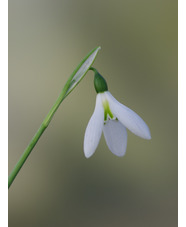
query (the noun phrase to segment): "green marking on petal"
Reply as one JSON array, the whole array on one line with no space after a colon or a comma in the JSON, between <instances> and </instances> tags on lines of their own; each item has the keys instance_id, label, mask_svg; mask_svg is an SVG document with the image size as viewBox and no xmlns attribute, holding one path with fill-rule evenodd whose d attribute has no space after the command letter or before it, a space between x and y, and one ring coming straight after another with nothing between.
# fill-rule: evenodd
<instances>
[{"instance_id":1,"label":"green marking on petal","mask_svg":"<svg viewBox=\"0 0 186 227\"><path fill-rule=\"evenodd\" d=\"M108 114L112 120L114 118L114 116L111 111L110 109L109 102L106 100L103 101L104 113L104 121L108 120L107 119Z\"/></svg>"}]
</instances>

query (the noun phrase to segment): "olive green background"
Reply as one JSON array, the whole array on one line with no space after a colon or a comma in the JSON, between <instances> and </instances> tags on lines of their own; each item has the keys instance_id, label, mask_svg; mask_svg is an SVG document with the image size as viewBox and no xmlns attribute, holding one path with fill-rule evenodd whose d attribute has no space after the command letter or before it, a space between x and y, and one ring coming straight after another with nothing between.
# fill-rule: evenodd
<instances>
[{"instance_id":1,"label":"olive green background","mask_svg":"<svg viewBox=\"0 0 186 227\"><path fill-rule=\"evenodd\" d=\"M20 227L80 226L121 227L177 227L177 0L171 0L101 0L90 1L86 0L9 0L9 172L10 172L58 96L68 77L86 54L98 45L102 48L97 57L94 65L107 81L109 90L116 99L129 107L139 114L149 126L152 136L150 141L144 140L134 135L128 131L128 142L126 155L121 158L114 156L107 147L103 137L94 155L89 159L85 158L83 152L83 142L85 129L94 109L96 96L93 84L93 72L89 72L79 85L62 104L59 109L9 190L9 226Z\"/></svg>"}]
</instances>

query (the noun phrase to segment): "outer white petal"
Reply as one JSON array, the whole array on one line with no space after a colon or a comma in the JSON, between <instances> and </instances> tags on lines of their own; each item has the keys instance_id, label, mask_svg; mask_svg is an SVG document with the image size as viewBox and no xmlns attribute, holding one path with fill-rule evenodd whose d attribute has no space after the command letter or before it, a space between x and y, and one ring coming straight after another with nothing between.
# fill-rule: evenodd
<instances>
[{"instance_id":1,"label":"outer white petal","mask_svg":"<svg viewBox=\"0 0 186 227\"><path fill-rule=\"evenodd\" d=\"M96 100L96 104L94 112L91 118L90 119L85 132L84 141L84 153L87 158L88 158L93 155L99 143L101 136L103 128L104 120L104 110L102 104L101 98L101 94L98 94Z\"/></svg>"},{"instance_id":2,"label":"outer white petal","mask_svg":"<svg viewBox=\"0 0 186 227\"><path fill-rule=\"evenodd\" d=\"M127 145L127 133L126 129L119 121L113 120L108 120L104 126L103 127L104 136L107 144L109 148L112 153L118 156L122 156L125 154Z\"/></svg>"},{"instance_id":3,"label":"outer white petal","mask_svg":"<svg viewBox=\"0 0 186 227\"><path fill-rule=\"evenodd\" d=\"M140 137L146 139L151 139L151 136L150 131L147 125L140 116L130 109L117 101L110 93L111 92L105 92L107 97L108 103L109 101L110 108L113 113L124 126L128 128L131 132Z\"/></svg>"}]
</instances>

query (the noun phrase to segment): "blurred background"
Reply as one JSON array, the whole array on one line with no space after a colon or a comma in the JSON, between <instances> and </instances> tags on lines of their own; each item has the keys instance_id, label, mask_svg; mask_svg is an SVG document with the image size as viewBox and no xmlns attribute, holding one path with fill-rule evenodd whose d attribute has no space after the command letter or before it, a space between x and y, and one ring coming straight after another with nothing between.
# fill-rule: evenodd
<instances>
[{"instance_id":1,"label":"blurred background","mask_svg":"<svg viewBox=\"0 0 186 227\"><path fill-rule=\"evenodd\" d=\"M140 138L128 131L128 142L126 155L121 158L114 156L107 147L103 137L94 155L89 159L84 158L83 147L84 133L88 122L94 110L96 95L93 85L93 72L88 72L83 80L61 105L48 128L44 133L9 190L9 226L20 227L80 226L129 227L177 227L177 0L171 0L98 0L91 1L83 0L9 0L9 173L13 168L58 96L66 81L75 68L89 51L100 45L101 49L95 61L94 65L107 81L109 90L115 98L138 113L148 125L151 131L152 139L148 141Z\"/></svg>"}]
</instances>

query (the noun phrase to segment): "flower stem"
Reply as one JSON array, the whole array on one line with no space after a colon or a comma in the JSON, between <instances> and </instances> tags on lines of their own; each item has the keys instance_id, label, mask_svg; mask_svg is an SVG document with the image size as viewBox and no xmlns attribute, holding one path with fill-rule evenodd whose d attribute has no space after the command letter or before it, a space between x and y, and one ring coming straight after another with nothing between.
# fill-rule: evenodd
<instances>
[{"instance_id":1,"label":"flower stem","mask_svg":"<svg viewBox=\"0 0 186 227\"><path fill-rule=\"evenodd\" d=\"M43 133L46 128L47 127L43 124L42 124L33 138L30 143L25 150L20 159L15 166L13 170L9 176L8 179L8 188L10 187L15 178L19 172L24 163L28 157L32 150L36 144L40 137Z\"/></svg>"},{"instance_id":2,"label":"flower stem","mask_svg":"<svg viewBox=\"0 0 186 227\"><path fill-rule=\"evenodd\" d=\"M55 103L45 118L40 127L25 150L22 155L21 157L15 166L13 170L9 176L8 181L8 188L10 187L15 178L19 172L21 168L30 154L33 149L41 136L45 130L48 126L54 114L63 100L64 100L68 86L65 86L62 91Z\"/></svg>"},{"instance_id":3,"label":"flower stem","mask_svg":"<svg viewBox=\"0 0 186 227\"><path fill-rule=\"evenodd\" d=\"M33 149L41 136L45 130L48 126L53 116L63 100L67 97L70 93L79 83L88 71L95 59L99 50L100 50L100 47L96 47L91 51L88 54L80 63L76 68L67 81L65 85L55 103L45 118L40 127L25 150L9 176L8 181L8 188L9 188L17 175L25 162Z\"/></svg>"}]
</instances>

